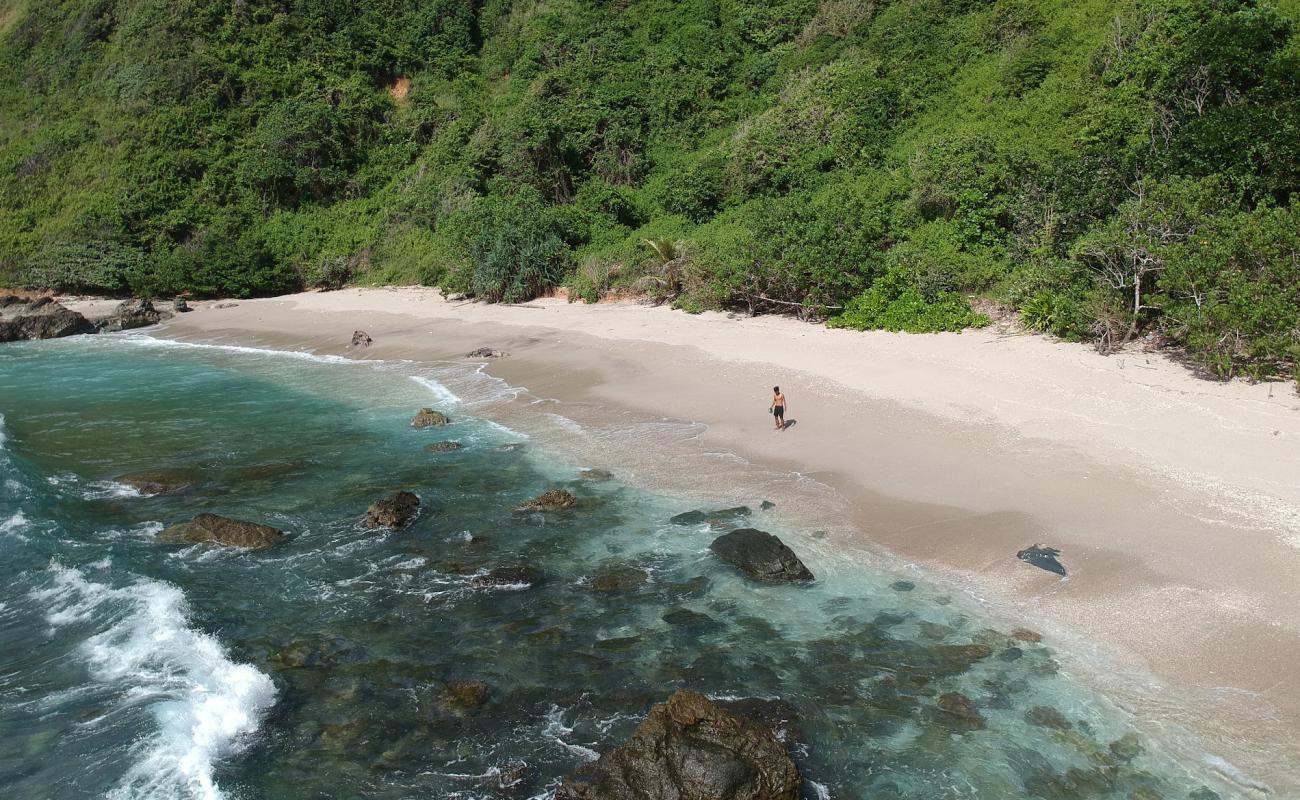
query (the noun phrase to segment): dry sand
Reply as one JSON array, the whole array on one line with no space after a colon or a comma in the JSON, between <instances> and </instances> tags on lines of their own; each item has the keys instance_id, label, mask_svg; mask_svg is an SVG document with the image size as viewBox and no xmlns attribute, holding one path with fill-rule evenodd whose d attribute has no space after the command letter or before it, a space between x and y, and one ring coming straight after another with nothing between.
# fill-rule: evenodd
<instances>
[{"instance_id":1,"label":"dry sand","mask_svg":"<svg viewBox=\"0 0 1300 800\"><path fill-rule=\"evenodd\" d=\"M819 533L801 546L832 549L897 569L917 569L1057 638L1087 674L1154 727L1188 738L1212 755L1225 757L1280 796L1300 796L1300 591L1300 401L1293 385L1207 382L1160 355L1137 353L1103 357L1086 347L988 331L926 336L835 331L783 318L684 313L632 303L587 306L548 299L514 307L452 302L426 289L356 289L199 307L164 324L156 335L169 338L383 358L454 359L481 345L509 352L486 369L528 393L490 414L552 433L547 442L573 459L663 491L714 500L770 496L791 526ZM1061 548L1066 580L1016 560L1016 551L1037 542ZM791 429L775 433L767 410L772 384L780 384L789 398ZM367 330L375 344L363 350L347 347L354 329Z\"/></svg>"}]
</instances>

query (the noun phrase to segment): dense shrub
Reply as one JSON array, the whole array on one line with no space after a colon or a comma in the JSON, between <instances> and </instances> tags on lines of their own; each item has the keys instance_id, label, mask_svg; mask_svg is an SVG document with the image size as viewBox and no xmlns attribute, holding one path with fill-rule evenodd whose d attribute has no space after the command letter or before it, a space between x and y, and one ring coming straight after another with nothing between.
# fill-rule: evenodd
<instances>
[{"instance_id":1,"label":"dense shrub","mask_svg":"<svg viewBox=\"0 0 1300 800\"><path fill-rule=\"evenodd\" d=\"M968 302L956 292L942 290L933 292L928 296L914 283L906 270L896 266L887 272L866 291L850 300L842 313L827 322L830 327L858 329L879 329L917 333L929 333L947 331L959 331L969 327L980 327L988 324L988 318L972 311Z\"/></svg>"}]
</instances>

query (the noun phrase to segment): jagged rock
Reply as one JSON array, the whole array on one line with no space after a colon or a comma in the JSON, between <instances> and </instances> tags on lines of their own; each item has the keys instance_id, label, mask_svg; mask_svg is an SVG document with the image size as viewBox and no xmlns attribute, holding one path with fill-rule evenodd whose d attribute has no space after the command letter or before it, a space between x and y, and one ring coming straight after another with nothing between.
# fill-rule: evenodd
<instances>
[{"instance_id":1,"label":"jagged rock","mask_svg":"<svg viewBox=\"0 0 1300 800\"><path fill-rule=\"evenodd\" d=\"M175 493L191 487L197 483L200 477L196 470L189 469L179 469L175 470L154 470L129 473L115 477L115 482L128 486L145 495L153 495Z\"/></svg>"},{"instance_id":2,"label":"jagged rock","mask_svg":"<svg viewBox=\"0 0 1300 800\"><path fill-rule=\"evenodd\" d=\"M540 585L543 580L543 574L538 570L532 567L522 566L520 567L504 567L495 569L483 575L476 576L471 580L470 587L476 589L484 589L508 587L526 587L530 588Z\"/></svg>"},{"instance_id":3,"label":"jagged rock","mask_svg":"<svg viewBox=\"0 0 1300 800\"><path fill-rule=\"evenodd\" d=\"M444 441L440 442L434 442L425 446L424 451L430 453L442 453L455 451L461 449L462 445L456 441Z\"/></svg>"},{"instance_id":4,"label":"jagged rock","mask_svg":"<svg viewBox=\"0 0 1300 800\"><path fill-rule=\"evenodd\" d=\"M1066 569L1057 558L1060 554L1059 549L1038 544L1022 550L1017 553L1017 558L1036 567L1066 577Z\"/></svg>"},{"instance_id":5,"label":"jagged rock","mask_svg":"<svg viewBox=\"0 0 1300 800\"><path fill-rule=\"evenodd\" d=\"M940 695L936 705L936 718L952 727L962 730L976 730L984 727L985 721L975 704L966 696L958 692L951 692Z\"/></svg>"},{"instance_id":6,"label":"jagged rock","mask_svg":"<svg viewBox=\"0 0 1300 800\"><path fill-rule=\"evenodd\" d=\"M690 526L706 523L722 523L733 522L741 518L750 516L753 512L746 505L707 512L699 510L688 511L670 518L670 522L677 525Z\"/></svg>"},{"instance_id":7,"label":"jagged rock","mask_svg":"<svg viewBox=\"0 0 1300 800\"><path fill-rule=\"evenodd\" d=\"M481 347L466 354L466 358L478 359L483 358L487 358L491 359L505 357L507 353L486 347Z\"/></svg>"},{"instance_id":8,"label":"jagged rock","mask_svg":"<svg viewBox=\"0 0 1300 800\"><path fill-rule=\"evenodd\" d=\"M0 342L46 339L95 332L95 327L80 313L70 310L48 297L27 300L13 295L0 295Z\"/></svg>"},{"instance_id":9,"label":"jagged rock","mask_svg":"<svg viewBox=\"0 0 1300 800\"><path fill-rule=\"evenodd\" d=\"M375 528L384 527L396 530L402 528L418 513L420 506L420 498L410 491L400 491L371 505L367 511L364 523L366 527Z\"/></svg>"},{"instance_id":10,"label":"jagged rock","mask_svg":"<svg viewBox=\"0 0 1300 800\"><path fill-rule=\"evenodd\" d=\"M647 576L644 570L633 566L623 565L617 565L603 568L590 580L590 588L594 591L601 593L616 593L634 589L644 584L647 580Z\"/></svg>"},{"instance_id":11,"label":"jagged rock","mask_svg":"<svg viewBox=\"0 0 1300 800\"><path fill-rule=\"evenodd\" d=\"M1025 712L1024 719L1031 725L1059 730L1067 730L1073 727L1072 723L1057 709L1047 706L1035 706Z\"/></svg>"},{"instance_id":12,"label":"jagged rock","mask_svg":"<svg viewBox=\"0 0 1300 800\"><path fill-rule=\"evenodd\" d=\"M753 578L766 581L814 581L814 576L792 551L773 534L750 528L743 528L727 533L714 540L709 548L720 558Z\"/></svg>"},{"instance_id":13,"label":"jagged rock","mask_svg":"<svg viewBox=\"0 0 1300 800\"><path fill-rule=\"evenodd\" d=\"M96 321L95 326L100 332L112 332L144 327L156 324L170 315L156 309L151 300L144 298L136 298L122 301L111 315Z\"/></svg>"},{"instance_id":14,"label":"jagged rock","mask_svg":"<svg viewBox=\"0 0 1300 800\"><path fill-rule=\"evenodd\" d=\"M598 761L584 766L561 783L554 800L786 800L798 800L802 782L798 769L773 732L754 720L734 715L702 695L679 689L665 703L654 706L626 744L602 754Z\"/></svg>"},{"instance_id":15,"label":"jagged rock","mask_svg":"<svg viewBox=\"0 0 1300 800\"><path fill-rule=\"evenodd\" d=\"M580 478L584 480L596 482L604 482L613 479L613 474L607 470L597 469L583 469L579 474Z\"/></svg>"},{"instance_id":16,"label":"jagged rock","mask_svg":"<svg viewBox=\"0 0 1300 800\"><path fill-rule=\"evenodd\" d=\"M777 506L774 502L767 500L763 500L760 505L760 510L765 511L771 510Z\"/></svg>"},{"instance_id":17,"label":"jagged rock","mask_svg":"<svg viewBox=\"0 0 1300 800\"><path fill-rule=\"evenodd\" d=\"M373 341L371 337L364 331L360 330L355 330L352 336L351 343L351 347L369 347Z\"/></svg>"},{"instance_id":18,"label":"jagged rock","mask_svg":"<svg viewBox=\"0 0 1300 800\"><path fill-rule=\"evenodd\" d=\"M172 526L162 531L158 538L162 541L173 542L208 543L252 549L266 549L279 543L284 537L284 532L266 525L237 520L209 513L200 513L189 522Z\"/></svg>"},{"instance_id":19,"label":"jagged rock","mask_svg":"<svg viewBox=\"0 0 1300 800\"><path fill-rule=\"evenodd\" d=\"M431 408L423 408L415 416L410 424L416 429L436 426L444 426L450 423L449 418L443 414Z\"/></svg>"},{"instance_id":20,"label":"jagged rock","mask_svg":"<svg viewBox=\"0 0 1300 800\"><path fill-rule=\"evenodd\" d=\"M453 680L446 683L439 694L438 703L440 708L445 712L459 716L482 706L487 702L490 694L490 688L486 682L475 680Z\"/></svg>"},{"instance_id":21,"label":"jagged rock","mask_svg":"<svg viewBox=\"0 0 1300 800\"><path fill-rule=\"evenodd\" d=\"M572 508L576 505L577 499L568 491L561 489L551 489L533 499L522 503L517 506L517 510L530 512L553 511Z\"/></svg>"},{"instance_id":22,"label":"jagged rock","mask_svg":"<svg viewBox=\"0 0 1300 800\"><path fill-rule=\"evenodd\" d=\"M173 299L173 311L176 313L185 313L192 310L189 306L186 298L178 296Z\"/></svg>"}]
</instances>

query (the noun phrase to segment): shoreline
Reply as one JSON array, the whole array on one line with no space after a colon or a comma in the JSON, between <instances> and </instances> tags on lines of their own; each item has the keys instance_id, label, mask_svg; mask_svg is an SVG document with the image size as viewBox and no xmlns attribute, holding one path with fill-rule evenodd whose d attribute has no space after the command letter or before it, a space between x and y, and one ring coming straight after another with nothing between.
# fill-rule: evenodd
<instances>
[{"instance_id":1,"label":"shoreline","mask_svg":"<svg viewBox=\"0 0 1300 800\"><path fill-rule=\"evenodd\" d=\"M219 310L206 303L153 329L163 338L386 359L451 360L484 345L510 354L487 363L486 372L528 392L503 414L562 414L587 429L611 431L609 441L551 441L592 466L614 469L631 481L690 497L737 480L768 487L782 517L825 534L819 545L898 559L963 589L971 596L1045 630L1142 685L1140 700L1200 738L1207 748L1283 794L1300 789L1290 771L1300 720L1300 691L1293 666L1300 657L1300 622L1293 579L1300 569L1295 507L1300 499L1300 453L1286 453L1286 440L1300 436L1299 403L1289 385L1205 384L1163 358L1141 355L1142 366L1036 337L1005 338L986 332L931 337L834 331L780 318L735 319L722 314L694 316L631 303L586 307L550 300L509 307L451 303L424 289L351 290L250 301ZM1070 576L1064 580L1016 560L1015 552L1037 542L1059 547ZM776 434L764 410L774 382L790 395L792 429ZM659 426L653 452L630 452L628 425ZM1115 444L1153 418L1150 435L1128 448ZM353 329L367 330L375 344L363 351L348 347ZM1107 403L1130 412L1119 422L1094 416ZM1252 464L1233 485L1224 479L1240 464ZM1200 442L1185 434L1211 424Z\"/></svg>"}]
</instances>

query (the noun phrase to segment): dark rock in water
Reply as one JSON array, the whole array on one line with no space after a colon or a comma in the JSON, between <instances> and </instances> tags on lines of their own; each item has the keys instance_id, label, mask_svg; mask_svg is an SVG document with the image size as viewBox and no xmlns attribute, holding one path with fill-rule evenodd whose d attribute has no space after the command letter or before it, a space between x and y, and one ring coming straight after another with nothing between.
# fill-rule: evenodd
<instances>
[{"instance_id":1,"label":"dark rock in water","mask_svg":"<svg viewBox=\"0 0 1300 800\"><path fill-rule=\"evenodd\" d=\"M334 638L316 635L293 643L271 655L269 660L275 665L284 669L308 669L332 665L347 648L342 641Z\"/></svg>"},{"instance_id":2,"label":"dark rock in water","mask_svg":"<svg viewBox=\"0 0 1300 800\"><path fill-rule=\"evenodd\" d=\"M752 510L745 506L740 506L726 509L721 509L708 512L700 510L693 510L676 515L670 518L670 522L677 525L690 526L708 523L722 523L733 522L741 518L751 516Z\"/></svg>"},{"instance_id":3,"label":"dark rock in water","mask_svg":"<svg viewBox=\"0 0 1300 800\"><path fill-rule=\"evenodd\" d=\"M141 298L125 300L118 305L112 315L96 321L95 325L98 330L105 332L112 332L144 327L156 324L170 315L156 309L150 300Z\"/></svg>"},{"instance_id":4,"label":"dark rock in water","mask_svg":"<svg viewBox=\"0 0 1300 800\"><path fill-rule=\"evenodd\" d=\"M800 713L790 702L779 699L755 698L740 698L732 700L720 700L714 701L718 706L735 715L754 722L773 732L777 739L788 746L804 740L804 733L799 724Z\"/></svg>"},{"instance_id":5,"label":"dark rock in water","mask_svg":"<svg viewBox=\"0 0 1300 800\"><path fill-rule=\"evenodd\" d=\"M302 471L307 466L305 461L294 461L292 462L279 462L252 466L239 469L236 474L241 478L251 480L262 480Z\"/></svg>"},{"instance_id":6,"label":"dark rock in water","mask_svg":"<svg viewBox=\"0 0 1300 800\"><path fill-rule=\"evenodd\" d=\"M692 525L703 524L707 519L707 514L699 510L693 510L670 517L670 523L677 525L688 526Z\"/></svg>"},{"instance_id":7,"label":"dark rock in water","mask_svg":"<svg viewBox=\"0 0 1300 800\"><path fill-rule=\"evenodd\" d=\"M910 592L915 588L915 584L912 581L900 580L891 584L892 589L899 592Z\"/></svg>"},{"instance_id":8,"label":"dark rock in water","mask_svg":"<svg viewBox=\"0 0 1300 800\"><path fill-rule=\"evenodd\" d=\"M683 608L675 608L667 611L661 617L663 621L676 627L684 628L694 633L701 633L721 629L722 625L708 615Z\"/></svg>"},{"instance_id":9,"label":"dark rock in water","mask_svg":"<svg viewBox=\"0 0 1300 800\"><path fill-rule=\"evenodd\" d=\"M396 530L401 528L405 525L418 513L420 506L420 498L410 491L400 491L371 505L368 510L364 522L365 526L371 528L385 527Z\"/></svg>"},{"instance_id":10,"label":"dark rock in water","mask_svg":"<svg viewBox=\"0 0 1300 800\"><path fill-rule=\"evenodd\" d=\"M486 682L475 680L453 680L446 683L439 694L438 705L445 712L459 716L485 705L490 695L490 688Z\"/></svg>"},{"instance_id":11,"label":"dark rock in water","mask_svg":"<svg viewBox=\"0 0 1300 800\"><path fill-rule=\"evenodd\" d=\"M505 357L506 353L487 347L481 347L466 354L465 358L478 359L486 358L490 359Z\"/></svg>"},{"instance_id":12,"label":"dark rock in water","mask_svg":"<svg viewBox=\"0 0 1300 800\"><path fill-rule=\"evenodd\" d=\"M760 510L767 511L772 509L776 507L776 504L771 501L767 500L763 500L760 505Z\"/></svg>"},{"instance_id":13,"label":"dark rock in water","mask_svg":"<svg viewBox=\"0 0 1300 800\"><path fill-rule=\"evenodd\" d=\"M1066 569L1057 558L1061 553L1058 549L1035 543L1032 547L1021 550L1017 554L1017 558L1036 567L1062 576L1066 576Z\"/></svg>"},{"instance_id":14,"label":"dark rock in water","mask_svg":"<svg viewBox=\"0 0 1300 800\"><path fill-rule=\"evenodd\" d=\"M1112 755L1121 762L1128 763L1143 753L1144 749L1137 734L1130 732L1109 743L1108 748Z\"/></svg>"},{"instance_id":15,"label":"dark rock in water","mask_svg":"<svg viewBox=\"0 0 1300 800\"><path fill-rule=\"evenodd\" d=\"M0 342L47 339L95 332L95 327L80 313L70 310L48 297L28 300L12 295L0 295Z\"/></svg>"},{"instance_id":16,"label":"dark rock in water","mask_svg":"<svg viewBox=\"0 0 1300 800\"><path fill-rule=\"evenodd\" d=\"M186 313L192 311L188 304L187 299L184 297L178 296L173 299L173 311L176 313Z\"/></svg>"},{"instance_id":17,"label":"dark rock in water","mask_svg":"<svg viewBox=\"0 0 1300 800\"><path fill-rule=\"evenodd\" d=\"M417 429L436 426L444 426L450 423L450 419L443 414L431 408L423 408L415 416L411 422L411 426Z\"/></svg>"},{"instance_id":18,"label":"dark rock in water","mask_svg":"<svg viewBox=\"0 0 1300 800\"><path fill-rule=\"evenodd\" d=\"M576 498L568 491L561 489L552 489L529 501L525 501L517 506L517 510L531 512L553 511L573 508L577 502Z\"/></svg>"},{"instance_id":19,"label":"dark rock in water","mask_svg":"<svg viewBox=\"0 0 1300 800\"><path fill-rule=\"evenodd\" d=\"M581 479L594 482L603 482L611 480L614 474L606 470L598 469L584 469L579 474Z\"/></svg>"},{"instance_id":20,"label":"dark rock in water","mask_svg":"<svg viewBox=\"0 0 1300 800\"><path fill-rule=\"evenodd\" d=\"M647 582L647 575L644 570L633 566L623 565L617 565L603 568L590 580L590 588L594 591L602 593L616 593L631 590L639 587Z\"/></svg>"},{"instance_id":21,"label":"dark rock in water","mask_svg":"<svg viewBox=\"0 0 1300 800\"><path fill-rule=\"evenodd\" d=\"M495 569L483 575L475 576L471 581L471 588L482 589L522 586L531 588L541 584L543 580L543 574L537 569L525 566L519 567L504 567Z\"/></svg>"},{"instance_id":22,"label":"dark rock in water","mask_svg":"<svg viewBox=\"0 0 1300 800\"><path fill-rule=\"evenodd\" d=\"M373 340L364 330L355 330L352 336L350 344L351 347L368 347L372 344Z\"/></svg>"},{"instance_id":23,"label":"dark rock in water","mask_svg":"<svg viewBox=\"0 0 1300 800\"><path fill-rule=\"evenodd\" d=\"M722 559L751 577L766 581L812 581L814 576L792 551L773 534L750 528L736 530L718 537L710 546L710 550Z\"/></svg>"},{"instance_id":24,"label":"dark rock in water","mask_svg":"<svg viewBox=\"0 0 1300 800\"><path fill-rule=\"evenodd\" d=\"M162 541L172 542L209 543L251 549L266 549L279 543L284 537L284 533L276 528L256 523L237 520L209 513L203 513L196 516L189 522L171 526L160 533L158 538Z\"/></svg>"},{"instance_id":25,"label":"dark rock in water","mask_svg":"<svg viewBox=\"0 0 1300 800\"><path fill-rule=\"evenodd\" d=\"M708 593L711 583L707 576L697 576L686 581L670 584L667 588L666 594L672 598L701 597Z\"/></svg>"},{"instance_id":26,"label":"dark rock in water","mask_svg":"<svg viewBox=\"0 0 1300 800\"><path fill-rule=\"evenodd\" d=\"M1221 796L1217 793L1207 787L1202 787L1192 792L1188 797L1188 800L1221 800Z\"/></svg>"},{"instance_id":27,"label":"dark rock in water","mask_svg":"<svg viewBox=\"0 0 1300 800\"><path fill-rule=\"evenodd\" d=\"M196 470L188 469L142 471L121 475L115 478L115 482L128 486L145 495L167 494L181 491L195 485L199 479L199 474Z\"/></svg>"},{"instance_id":28,"label":"dark rock in water","mask_svg":"<svg viewBox=\"0 0 1300 800\"><path fill-rule=\"evenodd\" d=\"M491 768L483 779L478 783L481 788L503 792L515 793L523 791L537 779L537 770L523 761L513 761L503 766Z\"/></svg>"},{"instance_id":29,"label":"dark rock in water","mask_svg":"<svg viewBox=\"0 0 1300 800\"><path fill-rule=\"evenodd\" d=\"M424 451L430 453L443 453L459 450L463 447L458 441L444 441L431 443L425 446Z\"/></svg>"},{"instance_id":30,"label":"dark rock in water","mask_svg":"<svg viewBox=\"0 0 1300 800\"><path fill-rule=\"evenodd\" d=\"M1026 711L1024 715L1025 720L1031 725L1059 730L1067 730L1073 727L1072 723L1058 710L1047 706L1036 706Z\"/></svg>"},{"instance_id":31,"label":"dark rock in water","mask_svg":"<svg viewBox=\"0 0 1300 800\"><path fill-rule=\"evenodd\" d=\"M1024 656L1024 651L1018 647L1009 647L998 654L998 660L1007 663L1019 660Z\"/></svg>"},{"instance_id":32,"label":"dark rock in water","mask_svg":"<svg viewBox=\"0 0 1300 800\"><path fill-rule=\"evenodd\" d=\"M958 692L950 692L940 695L937 701L935 718L940 721L960 730L974 730L984 728L985 720L973 702L966 696Z\"/></svg>"},{"instance_id":33,"label":"dark rock in water","mask_svg":"<svg viewBox=\"0 0 1300 800\"><path fill-rule=\"evenodd\" d=\"M626 744L604 753L598 761L579 768L575 774L565 779L556 791L555 800L775 800L798 800L803 778L782 744L762 724L729 712L700 694L679 689L665 703L654 706Z\"/></svg>"}]
</instances>

